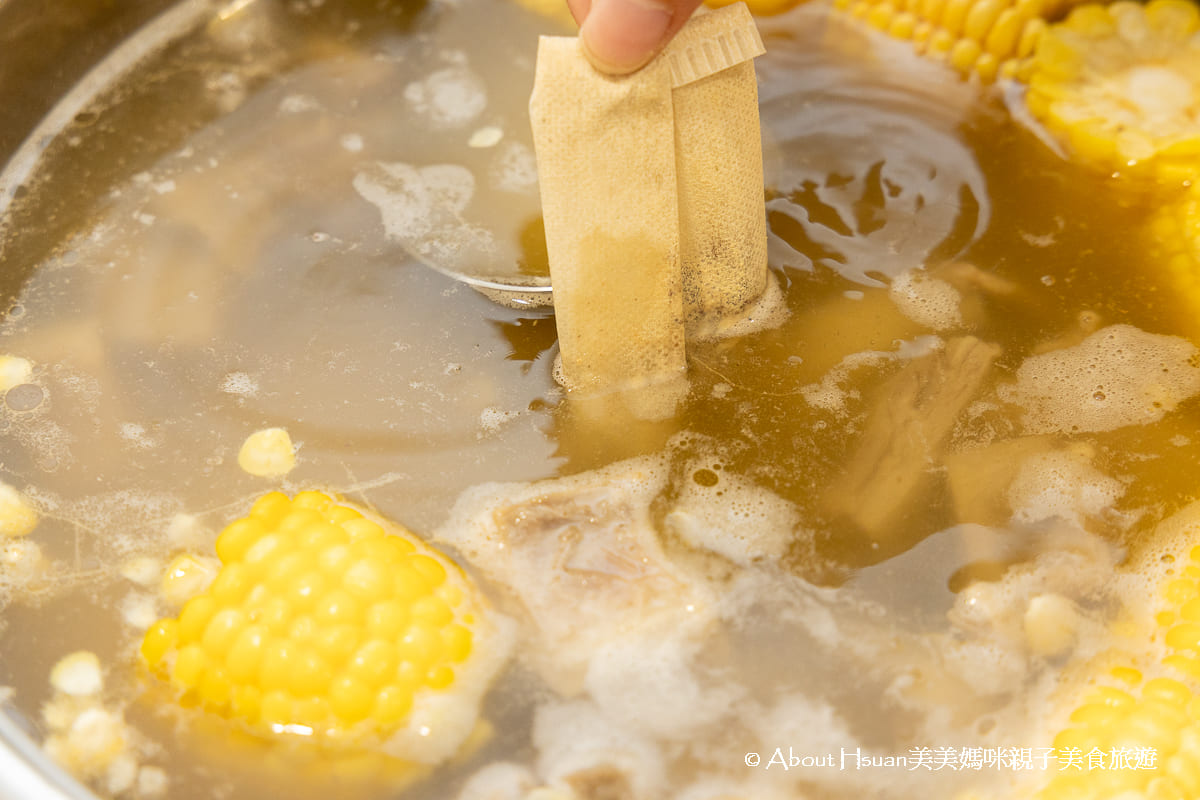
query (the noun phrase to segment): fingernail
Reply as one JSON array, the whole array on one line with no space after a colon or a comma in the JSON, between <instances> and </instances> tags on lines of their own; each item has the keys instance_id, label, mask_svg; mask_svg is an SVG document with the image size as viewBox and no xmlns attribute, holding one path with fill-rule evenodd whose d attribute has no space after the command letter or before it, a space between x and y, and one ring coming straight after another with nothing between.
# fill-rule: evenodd
<instances>
[{"instance_id":1,"label":"fingernail","mask_svg":"<svg viewBox=\"0 0 1200 800\"><path fill-rule=\"evenodd\" d=\"M663 43L672 20L673 11L669 5L655 0L595 0L579 32L585 54L596 69L611 74L626 74L637 70L653 58Z\"/></svg>"}]
</instances>

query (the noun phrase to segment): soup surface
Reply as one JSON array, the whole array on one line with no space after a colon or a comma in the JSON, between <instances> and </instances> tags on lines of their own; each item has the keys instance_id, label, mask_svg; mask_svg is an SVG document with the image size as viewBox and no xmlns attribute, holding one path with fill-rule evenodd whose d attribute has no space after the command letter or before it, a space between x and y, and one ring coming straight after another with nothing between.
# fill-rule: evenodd
<instances>
[{"instance_id":1,"label":"soup surface","mask_svg":"<svg viewBox=\"0 0 1200 800\"><path fill-rule=\"evenodd\" d=\"M1177 552L1154 532L1193 498L1200 380L1193 312L1149 254L1143 226L1153 209L1137 190L1061 158L1022 122L1020 91L985 89L813 4L759 22L768 52L758 60L771 262L790 313L775 329L689 348L689 395L676 417L653 425L599 414L554 384L555 328L551 309L501 306L437 270L471 271L465 252L500 252L491 262L525 275L545 271L527 105L538 33L562 33L553 20L506 3L236 2L140 60L49 139L29 175L0 184L9 202L0 259L5 291L0 350L20 360L0 406L1 474L41 515L35 532L6 546L0 578L0 681L37 740L52 736L57 696L47 676L64 655L86 649L103 664L102 706L122 721L121 753L78 768L99 794L212 798L365 796L427 798L547 798L1000 797L1050 780L1058 765L1016 766L1017 749L1049 750L1080 685L1113 646L1112 630L1146 621ZM140 664L137 648L150 622L176 613L158 578L180 552L209 559L217 532L267 490L335 492L406 526L450 553L519 625L517 652L482 704L492 731L412 783L396 765L289 740L267 745L174 696ZM288 430L298 465L278 479L249 476L236 463L246 436L272 426ZM534 506L550 516L547 557L497 552ZM674 583L635 602L611 601L610 589L668 575Z\"/></svg>"}]
</instances>

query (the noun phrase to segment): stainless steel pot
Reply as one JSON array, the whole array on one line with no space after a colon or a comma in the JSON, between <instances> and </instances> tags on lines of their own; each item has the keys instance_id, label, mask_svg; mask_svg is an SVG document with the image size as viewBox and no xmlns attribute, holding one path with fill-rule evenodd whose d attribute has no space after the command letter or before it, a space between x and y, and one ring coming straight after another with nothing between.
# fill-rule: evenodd
<instances>
[{"instance_id":1,"label":"stainless steel pot","mask_svg":"<svg viewBox=\"0 0 1200 800\"><path fill-rule=\"evenodd\" d=\"M8 164L19 151L32 143L30 137L60 100L132 33L171 4L169 0L0 0L0 164ZM18 712L6 707L0 713L0 798L7 800L94 800L94 795L51 761L30 736L31 728ZM0 252L0 295L6 303L13 298L35 260L17 248ZM54 216L53 203L30 203L21 208L21 216L31 225L46 225ZM19 652L4 652L0 659L20 659Z\"/></svg>"}]
</instances>

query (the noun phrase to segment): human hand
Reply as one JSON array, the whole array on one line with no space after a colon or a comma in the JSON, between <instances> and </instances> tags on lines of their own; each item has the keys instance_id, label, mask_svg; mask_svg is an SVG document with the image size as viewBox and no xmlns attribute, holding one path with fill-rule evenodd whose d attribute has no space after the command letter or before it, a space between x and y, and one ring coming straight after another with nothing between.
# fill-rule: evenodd
<instances>
[{"instance_id":1,"label":"human hand","mask_svg":"<svg viewBox=\"0 0 1200 800\"><path fill-rule=\"evenodd\" d=\"M594 67L601 72L617 75L632 73L646 64L664 47L686 22L702 0L567 0L571 12L580 27L580 36L585 54Z\"/></svg>"}]
</instances>

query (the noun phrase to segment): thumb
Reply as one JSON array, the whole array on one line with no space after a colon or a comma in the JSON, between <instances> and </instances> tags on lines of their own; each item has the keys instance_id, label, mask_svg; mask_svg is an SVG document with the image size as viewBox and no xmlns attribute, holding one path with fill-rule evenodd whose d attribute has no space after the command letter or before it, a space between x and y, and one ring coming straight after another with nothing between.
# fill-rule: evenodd
<instances>
[{"instance_id":1,"label":"thumb","mask_svg":"<svg viewBox=\"0 0 1200 800\"><path fill-rule=\"evenodd\" d=\"M580 29L580 36L585 54L596 69L606 73L619 75L633 72L645 65L664 47L700 4L700 0L593 0Z\"/></svg>"}]
</instances>

